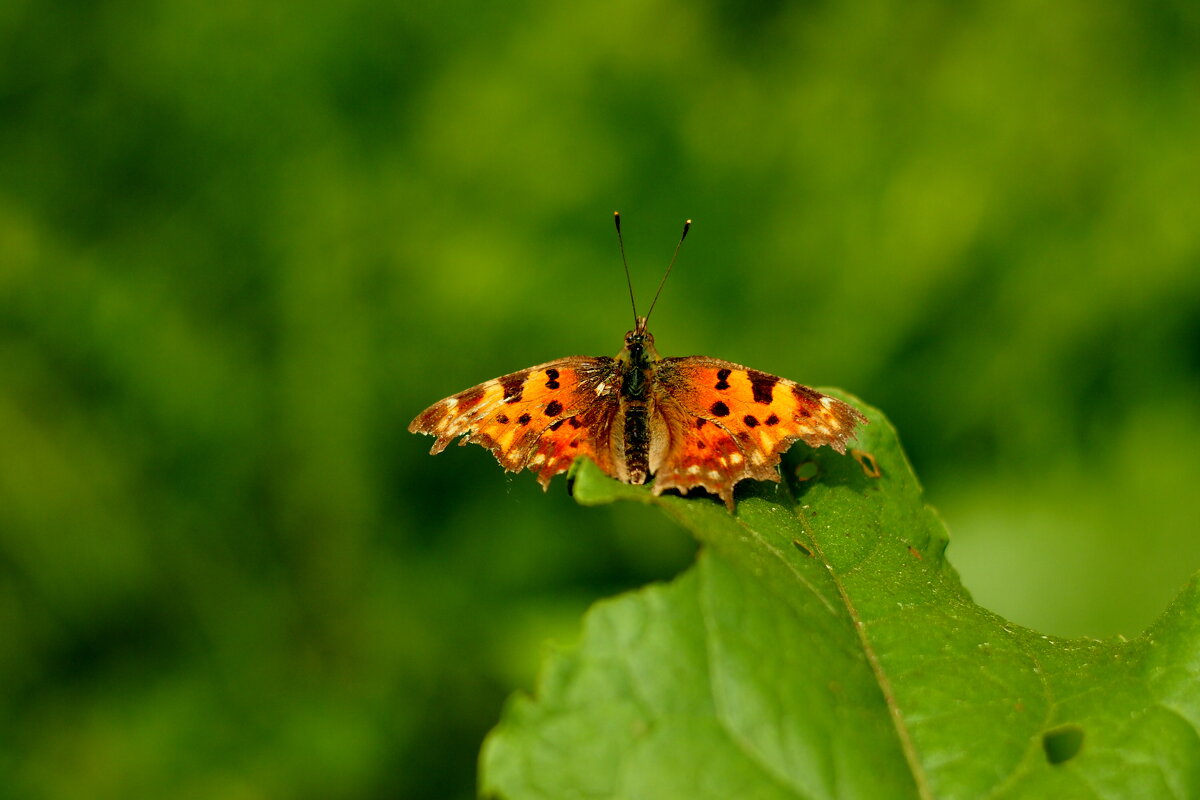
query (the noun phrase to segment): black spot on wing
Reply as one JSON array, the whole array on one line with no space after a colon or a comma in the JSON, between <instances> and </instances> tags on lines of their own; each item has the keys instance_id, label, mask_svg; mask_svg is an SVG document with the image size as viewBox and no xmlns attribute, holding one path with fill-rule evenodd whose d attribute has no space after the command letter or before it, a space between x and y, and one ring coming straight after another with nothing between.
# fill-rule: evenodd
<instances>
[{"instance_id":1,"label":"black spot on wing","mask_svg":"<svg viewBox=\"0 0 1200 800\"><path fill-rule=\"evenodd\" d=\"M556 431L567 421L564 419L560 419L549 425L549 431Z\"/></svg>"},{"instance_id":2,"label":"black spot on wing","mask_svg":"<svg viewBox=\"0 0 1200 800\"><path fill-rule=\"evenodd\" d=\"M730 411L727 405L721 401L717 401L711 406L710 411L714 416L721 417L729 416Z\"/></svg>"},{"instance_id":3,"label":"black spot on wing","mask_svg":"<svg viewBox=\"0 0 1200 800\"><path fill-rule=\"evenodd\" d=\"M501 387L504 393L504 401L507 403L514 403L518 402L522 399L523 391L523 386L527 377L527 372L523 371L505 377L501 379Z\"/></svg>"},{"instance_id":4,"label":"black spot on wing","mask_svg":"<svg viewBox=\"0 0 1200 800\"><path fill-rule=\"evenodd\" d=\"M705 418L696 418L695 428L699 429L703 428L708 422Z\"/></svg>"},{"instance_id":5,"label":"black spot on wing","mask_svg":"<svg viewBox=\"0 0 1200 800\"><path fill-rule=\"evenodd\" d=\"M714 387L717 390L724 390L730 388L727 380L731 373L731 369L723 368L717 371L717 382Z\"/></svg>"},{"instance_id":6,"label":"black spot on wing","mask_svg":"<svg viewBox=\"0 0 1200 800\"><path fill-rule=\"evenodd\" d=\"M506 414L501 413L496 416L496 421L500 424L506 424L510 421Z\"/></svg>"},{"instance_id":7,"label":"black spot on wing","mask_svg":"<svg viewBox=\"0 0 1200 800\"><path fill-rule=\"evenodd\" d=\"M557 389L561 387L558 381L559 374L558 369L550 368L545 370L545 373L547 377L546 388L553 389Z\"/></svg>"},{"instance_id":8,"label":"black spot on wing","mask_svg":"<svg viewBox=\"0 0 1200 800\"><path fill-rule=\"evenodd\" d=\"M775 376L753 370L749 370L747 374L750 380L753 394L754 401L761 404L771 404L773 397L773 392L774 388L780 379Z\"/></svg>"},{"instance_id":9,"label":"black spot on wing","mask_svg":"<svg viewBox=\"0 0 1200 800\"><path fill-rule=\"evenodd\" d=\"M780 421L777 415L773 413L765 420L764 419L764 424L768 426L772 426L776 425Z\"/></svg>"},{"instance_id":10,"label":"black spot on wing","mask_svg":"<svg viewBox=\"0 0 1200 800\"><path fill-rule=\"evenodd\" d=\"M547 405L544 412L548 416L556 416L562 413L563 407L560 401L554 400Z\"/></svg>"},{"instance_id":11,"label":"black spot on wing","mask_svg":"<svg viewBox=\"0 0 1200 800\"><path fill-rule=\"evenodd\" d=\"M517 421L521 426L527 425L531 421L532 417L527 413L520 415Z\"/></svg>"},{"instance_id":12,"label":"black spot on wing","mask_svg":"<svg viewBox=\"0 0 1200 800\"><path fill-rule=\"evenodd\" d=\"M744 424L751 428L758 426L760 424L758 419L752 415L746 415L743 419Z\"/></svg>"}]
</instances>

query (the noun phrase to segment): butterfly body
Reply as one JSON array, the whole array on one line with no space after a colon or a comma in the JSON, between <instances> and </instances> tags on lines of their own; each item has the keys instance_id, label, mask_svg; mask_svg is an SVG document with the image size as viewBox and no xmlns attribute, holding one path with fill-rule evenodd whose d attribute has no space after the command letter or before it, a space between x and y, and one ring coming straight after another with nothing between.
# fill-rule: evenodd
<instances>
[{"instance_id":1,"label":"butterfly body","mask_svg":"<svg viewBox=\"0 0 1200 800\"><path fill-rule=\"evenodd\" d=\"M415 418L408 430L437 437L430 452L439 453L455 438L487 447L507 471L534 470L545 489L553 476L568 469L576 457L589 457L608 475L630 484L643 484L653 478L656 495L670 488L685 492L698 486L721 497L732 511L734 484L747 478L778 481L780 455L798 438L812 446L829 445L841 452L865 417L846 403L790 381L729 362L700 356L662 358L641 316L616 357L567 357L491 380L434 404Z\"/></svg>"},{"instance_id":2,"label":"butterfly body","mask_svg":"<svg viewBox=\"0 0 1200 800\"><path fill-rule=\"evenodd\" d=\"M655 379L655 364L661 360L654 347L653 336L645 331L645 318L639 318L637 330L627 333L624 347L616 358L621 374L618 411L621 421L623 461L618 470L621 479L632 484L643 484L650 475L650 448L655 439L651 433L651 388Z\"/></svg>"}]
</instances>

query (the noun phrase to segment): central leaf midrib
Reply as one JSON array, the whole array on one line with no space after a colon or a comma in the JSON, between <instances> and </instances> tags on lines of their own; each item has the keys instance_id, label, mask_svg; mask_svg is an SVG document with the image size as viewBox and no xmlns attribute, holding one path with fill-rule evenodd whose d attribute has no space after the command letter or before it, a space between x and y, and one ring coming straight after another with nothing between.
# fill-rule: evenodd
<instances>
[{"instance_id":1,"label":"central leaf midrib","mask_svg":"<svg viewBox=\"0 0 1200 800\"><path fill-rule=\"evenodd\" d=\"M900 745L913 777L919 796L928 800L934 799L909 730L903 718L886 672L866 632L865 626L843 583L801 514L796 514L808 534L815 555L820 559L833 583L852 622L854 629L882 695L898 737Z\"/></svg>"},{"instance_id":2,"label":"central leaf midrib","mask_svg":"<svg viewBox=\"0 0 1200 800\"><path fill-rule=\"evenodd\" d=\"M825 554L789 483L781 480L782 487L789 499L789 505L807 536L815 557L819 559L831 581L835 587L848 614L874 677L883 697L919 796L925 800L933 800L933 794L910 732L901 712L888 676L866 631L865 625L838 572ZM774 547L767 548L776 557L786 562L782 554ZM755 535L763 538L756 530Z\"/></svg>"},{"instance_id":3,"label":"central leaf midrib","mask_svg":"<svg viewBox=\"0 0 1200 800\"><path fill-rule=\"evenodd\" d=\"M813 548L813 555L820 560L839 595L843 606L850 618L877 685L881 692L919 797L925 800L933 800L933 795L910 733L901 713L888 677L869 638L856 608L838 574L816 540L809 522L801 513L790 486L783 482L780 490L786 493L789 514L794 509L795 516ZM830 611L834 611L825 597L789 560L784 553L757 528L749 524L739 515L736 519L737 524L758 541L763 550L783 566Z\"/></svg>"}]
</instances>

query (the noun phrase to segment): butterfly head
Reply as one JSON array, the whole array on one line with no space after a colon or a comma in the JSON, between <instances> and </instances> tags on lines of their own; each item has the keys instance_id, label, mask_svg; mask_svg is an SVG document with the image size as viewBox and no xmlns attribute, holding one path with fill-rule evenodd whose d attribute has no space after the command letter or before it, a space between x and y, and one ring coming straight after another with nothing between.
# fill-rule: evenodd
<instances>
[{"instance_id":1,"label":"butterfly head","mask_svg":"<svg viewBox=\"0 0 1200 800\"><path fill-rule=\"evenodd\" d=\"M646 330L646 317L638 317L635 329L626 333L624 343L624 347L618 358L629 361L634 364L643 365L660 358L655 347L653 335Z\"/></svg>"}]
</instances>

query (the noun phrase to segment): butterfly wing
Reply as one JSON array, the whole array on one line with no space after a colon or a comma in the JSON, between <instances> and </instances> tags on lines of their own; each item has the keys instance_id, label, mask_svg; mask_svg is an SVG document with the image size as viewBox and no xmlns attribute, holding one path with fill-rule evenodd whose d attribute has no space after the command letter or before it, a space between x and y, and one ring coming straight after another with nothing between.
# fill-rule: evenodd
<instances>
[{"instance_id":1,"label":"butterfly wing","mask_svg":"<svg viewBox=\"0 0 1200 800\"><path fill-rule=\"evenodd\" d=\"M442 400L422 412L409 424L409 431L437 437L430 453L440 453L455 437L466 436L458 443L474 442L489 449L507 471L517 472L526 467L537 472L538 479L546 489L552 476L566 470L577 456L589 456L608 474L615 474L611 449L611 431L618 404L615 387L619 385L614 358L594 358L578 356L556 360L497 378Z\"/></svg>"},{"instance_id":2,"label":"butterfly wing","mask_svg":"<svg viewBox=\"0 0 1200 800\"><path fill-rule=\"evenodd\" d=\"M846 403L799 384L729 362L703 357L664 358L655 364L655 397L668 440L654 465L656 494L672 487L684 491L699 485L720 496L732 510L734 484L745 478L779 481L778 466L781 454L798 438L813 447L828 445L841 453L865 417Z\"/></svg>"}]
</instances>

